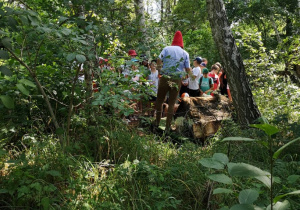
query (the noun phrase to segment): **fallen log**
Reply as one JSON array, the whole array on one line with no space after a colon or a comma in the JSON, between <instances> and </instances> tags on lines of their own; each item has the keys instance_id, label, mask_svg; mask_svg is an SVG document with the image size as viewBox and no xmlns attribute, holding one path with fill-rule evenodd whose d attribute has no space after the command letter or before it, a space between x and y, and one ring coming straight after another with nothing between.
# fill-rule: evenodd
<instances>
[{"instance_id":1,"label":"fallen log","mask_svg":"<svg viewBox=\"0 0 300 210\"><path fill-rule=\"evenodd\" d=\"M175 115L175 119L176 131L181 133L184 131L188 131L193 138L203 140L208 137L215 134L219 129L223 120L231 118L231 114L232 106L228 98L224 96L216 94L214 97L186 97L182 99Z\"/></svg>"}]
</instances>

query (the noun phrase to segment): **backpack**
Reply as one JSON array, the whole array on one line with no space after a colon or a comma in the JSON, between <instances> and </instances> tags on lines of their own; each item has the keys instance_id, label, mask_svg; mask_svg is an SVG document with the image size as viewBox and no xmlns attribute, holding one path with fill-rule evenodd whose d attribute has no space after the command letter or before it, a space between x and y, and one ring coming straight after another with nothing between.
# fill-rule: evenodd
<instances>
[{"instance_id":1,"label":"backpack","mask_svg":"<svg viewBox=\"0 0 300 210\"><path fill-rule=\"evenodd\" d=\"M213 84L212 79L211 77L207 77L209 78L209 86L211 86ZM199 87L201 87L203 76L200 78Z\"/></svg>"}]
</instances>

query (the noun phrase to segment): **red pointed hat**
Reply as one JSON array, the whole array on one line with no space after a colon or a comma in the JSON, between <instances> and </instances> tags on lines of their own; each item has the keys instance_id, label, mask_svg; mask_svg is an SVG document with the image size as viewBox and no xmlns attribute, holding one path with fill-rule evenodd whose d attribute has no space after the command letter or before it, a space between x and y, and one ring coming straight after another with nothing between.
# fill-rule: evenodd
<instances>
[{"instance_id":1,"label":"red pointed hat","mask_svg":"<svg viewBox=\"0 0 300 210\"><path fill-rule=\"evenodd\" d=\"M135 50L132 49L128 51L128 55L133 56L137 56L137 54Z\"/></svg>"},{"instance_id":2,"label":"red pointed hat","mask_svg":"<svg viewBox=\"0 0 300 210\"><path fill-rule=\"evenodd\" d=\"M183 40L182 35L183 34L179 31L177 31L174 36L172 43L172 46L181 46L179 47L184 48Z\"/></svg>"}]
</instances>

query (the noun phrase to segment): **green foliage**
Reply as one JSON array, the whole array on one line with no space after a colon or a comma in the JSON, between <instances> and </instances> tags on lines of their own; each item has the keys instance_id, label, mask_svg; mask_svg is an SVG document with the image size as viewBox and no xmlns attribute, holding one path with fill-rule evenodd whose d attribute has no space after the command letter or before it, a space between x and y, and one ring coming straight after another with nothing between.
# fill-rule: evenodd
<instances>
[{"instance_id":1,"label":"green foliage","mask_svg":"<svg viewBox=\"0 0 300 210\"><path fill-rule=\"evenodd\" d=\"M167 138L149 134L147 128L133 128L123 123L122 118L134 113L132 101L148 98L151 88L145 79L148 70L139 65L140 84L131 81L135 74L126 78L121 75L121 66L132 64L127 56L127 51L132 48L137 50L138 54L146 53L149 58L156 58L163 47L170 44L176 30L183 31L185 47L191 57L198 56L206 57L210 64L220 60L212 36L203 0L178 0L161 22L151 19L150 14L146 14L147 39L142 39L143 35L137 25L133 0L120 1L102 0L71 1L59 0L53 1L27 0L22 4L18 1L6 1L0 3L0 164L0 205L6 208L77 209L230 209L271 209L270 202L274 202L273 209L299 209L300 170L299 151L299 89L291 75L282 76L286 71L298 76L291 66L299 64L299 38L297 29L292 35L290 31L299 27L294 1L225 1L238 46L242 53L256 102L266 119L250 128L240 128L232 119L222 123L222 128L206 147L200 147L186 138L177 145L172 136ZM98 92L89 94L87 82L77 82L75 76L78 70L80 75L92 72L94 81L98 86ZM98 56L108 58L112 71L98 69ZM53 120L45 103L47 97L59 124L59 129L52 125ZM182 131L190 132L192 121L182 121ZM278 42L272 18L283 42ZM62 148L56 136L70 144ZM267 194L273 186L273 200ZM40 87L46 92L46 97L41 95ZM71 106L70 116L68 111Z\"/></svg>"}]
</instances>

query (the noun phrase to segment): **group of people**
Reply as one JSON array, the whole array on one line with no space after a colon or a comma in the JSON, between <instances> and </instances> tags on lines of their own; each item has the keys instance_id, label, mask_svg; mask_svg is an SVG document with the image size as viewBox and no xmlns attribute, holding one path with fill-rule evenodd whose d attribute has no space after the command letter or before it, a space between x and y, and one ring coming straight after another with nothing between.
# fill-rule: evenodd
<instances>
[{"instance_id":1,"label":"group of people","mask_svg":"<svg viewBox=\"0 0 300 210\"><path fill-rule=\"evenodd\" d=\"M174 36L171 46L165 47L161 52L158 58L149 62L144 55L138 57L142 59L141 63L137 58L138 55L135 50L129 50L128 54L130 58L131 63L128 67L122 66L121 70L124 77L130 77L133 82L139 82L141 75L139 72L139 65L145 66L148 71L146 79L152 87L152 91L149 101L155 104L156 115L156 119L154 122L154 127L159 126L163 111L167 117L166 124L166 130L170 130L171 121L174 114L174 108L178 98L187 97L211 97L214 95L214 91L220 90L221 94L226 95L232 101L225 71L221 64L217 62L211 66L210 70L207 68L208 62L206 58L197 57L193 59L193 68L190 67L190 61L189 54L184 49L184 45L182 35L180 31L177 31ZM100 59L100 69L113 69L105 59ZM163 109L164 104L167 109Z\"/></svg>"}]
</instances>

